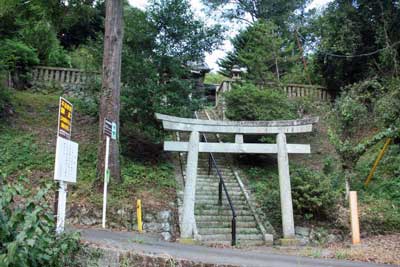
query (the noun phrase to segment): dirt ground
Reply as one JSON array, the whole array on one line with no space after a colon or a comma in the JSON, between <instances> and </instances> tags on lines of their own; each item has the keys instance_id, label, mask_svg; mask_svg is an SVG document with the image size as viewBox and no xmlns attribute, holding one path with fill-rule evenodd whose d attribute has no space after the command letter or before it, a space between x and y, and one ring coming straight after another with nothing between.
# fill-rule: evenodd
<instances>
[{"instance_id":1,"label":"dirt ground","mask_svg":"<svg viewBox=\"0 0 400 267\"><path fill-rule=\"evenodd\" d=\"M299 255L320 258L326 258L341 259L388 264L394 264L400 266L400 234L393 234L389 235L383 235L373 236L362 239L360 245L352 245L350 240L342 242L332 243L323 247L306 247L298 249L280 249L281 252L287 253L293 255Z\"/></svg>"}]
</instances>

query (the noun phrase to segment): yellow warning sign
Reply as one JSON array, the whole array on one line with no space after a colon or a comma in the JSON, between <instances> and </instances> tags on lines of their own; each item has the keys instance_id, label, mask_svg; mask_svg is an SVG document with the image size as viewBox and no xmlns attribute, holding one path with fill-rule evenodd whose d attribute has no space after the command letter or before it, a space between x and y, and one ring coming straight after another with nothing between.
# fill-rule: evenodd
<instances>
[{"instance_id":1,"label":"yellow warning sign","mask_svg":"<svg viewBox=\"0 0 400 267\"><path fill-rule=\"evenodd\" d=\"M60 96L59 111L58 131L58 135L67 139L71 139L71 134L72 118L73 106L70 102L65 99L61 97Z\"/></svg>"}]
</instances>

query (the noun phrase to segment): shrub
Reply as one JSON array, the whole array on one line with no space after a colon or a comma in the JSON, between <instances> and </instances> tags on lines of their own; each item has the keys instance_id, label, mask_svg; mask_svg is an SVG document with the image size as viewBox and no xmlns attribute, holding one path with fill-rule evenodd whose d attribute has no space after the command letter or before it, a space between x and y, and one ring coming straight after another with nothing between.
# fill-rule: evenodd
<instances>
[{"instance_id":1,"label":"shrub","mask_svg":"<svg viewBox=\"0 0 400 267\"><path fill-rule=\"evenodd\" d=\"M78 260L78 256L81 251L81 247L78 234L66 234L56 235L54 217L47 202L48 195L50 191L49 184L41 188L32 188L32 185L26 180L21 180L14 184L6 184L2 186L0 193L0 266L19 266L23 267L34 266L79 266Z\"/></svg>"},{"instance_id":2,"label":"shrub","mask_svg":"<svg viewBox=\"0 0 400 267\"><path fill-rule=\"evenodd\" d=\"M225 94L226 105L227 107L226 116L232 120L247 120L251 121L256 120L278 120L293 119L296 117L295 108L284 93L278 89L272 88L259 89L259 88L252 84L245 84L234 87L231 91Z\"/></svg>"},{"instance_id":3,"label":"shrub","mask_svg":"<svg viewBox=\"0 0 400 267\"><path fill-rule=\"evenodd\" d=\"M360 222L361 226L365 232L372 234L383 234L388 233L399 232L400 226L400 206L392 201L386 199L382 199L370 196L365 196L360 202Z\"/></svg>"},{"instance_id":4,"label":"shrub","mask_svg":"<svg viewBox=\"0 0 400 267\"><path fill-rule=\"evenodd\" d=\"M291 172L291 179L293 190L293 202L295 214L302 215L307 219L313 218L320 219L324 219L328 218L334 203L337 198L337 195L329 178L325 175L319 172L307 168L299 167L294 167Z\"/></svg>"},{"instance_id":5,"label":"shrub","mask_svg":"<svg viewBox=\"0 0 400 267\"><path fill-rule=\"evenodd\" d=\"M291 180L293 204L294 213L297 218L303 220L319 219L324 220L328 219L337 200L337 194L329 178L322 173L309 169L295 166L291 166ZM251 168L247 170L247 175L250 181L250 186L262 208L273 226L277 228L281 228L280 190L279 187L279 177L277 173L272 171L268 171L260 168Z\"/></svg>"},{"instance_id":6,"label":"shrub","mask_svg":"<svg viewBox=\"0 0 400 267\"><path fill-rule=\"evenodd\" d=\"M5 70L10 71L12 76L14 87L18 88L22 88L26 85L29 78L29 71L30 67L39 63L39 59L38 58L35 50L31 47L19 41L8 39L4 39L6 40L0 41L0 71Z\"/></svg>"},{"instance_id":7,"label":"shrub","mask_svg":"<svg viewBox=\"0 0 400 267\"><path fill-rule=\"evenodd\" d=\"M16 69L26 69L30 67L39 63L39 60L35 51L33 48L20 41L10 39L6 39L0 42L0 67L7 70L12 71Z\"/></svg>"},{"instance_id":8,"label":"shrub","mask_svg":"<svg viewBox=\"0 0 400 267\"><path fill-rule=\"evenodd\" d=\"M8 89L3 87L0 84L0 119L4 117L8 114L11 107L10 100L10 93Z\"/></svg>"}]
</instances>

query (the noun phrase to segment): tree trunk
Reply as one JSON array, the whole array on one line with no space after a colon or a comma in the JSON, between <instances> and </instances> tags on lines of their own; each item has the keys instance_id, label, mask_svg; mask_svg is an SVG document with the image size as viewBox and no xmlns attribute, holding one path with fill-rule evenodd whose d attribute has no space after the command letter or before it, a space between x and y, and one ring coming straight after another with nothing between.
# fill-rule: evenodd
<instances>
[{"instance_id":1,"label":"tree trunk","mask_svg":"<svg viewBox=\"0 0 400 267\"><path fill-rule=\"evenodd\" d=\"M123 0L106 0L106 7L105 31L104 42L103 64L102 73L102 86L100 98L99 131L99 136L98 157L97 168L98 178L101 179L104 175L104 166L106 138L103 132L104 119L107 118L117 124L117 140L111 140L110 145L110 151L109 166L111 177L118 182L122 181L120 172L119 149L118 139L119 131L120 99L121 56L123 36Z\"/></svg>"}]
</instances>

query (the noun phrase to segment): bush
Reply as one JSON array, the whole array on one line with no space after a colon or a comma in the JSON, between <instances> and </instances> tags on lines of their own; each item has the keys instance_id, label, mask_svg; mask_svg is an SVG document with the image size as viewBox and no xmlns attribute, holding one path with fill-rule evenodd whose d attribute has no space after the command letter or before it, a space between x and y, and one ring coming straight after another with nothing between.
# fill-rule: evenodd
<instances>
[{"instance_id":1,"label":"bush","mask_svg":"<svg viewBox=\"0 0 400 267\"><path fill-rule=\"evenodd\" d=\"M52 25L47 21L43 20L37 22L31 27L27 27L21 30L21 38L24 42L29 44L35 49L42 64L50 66L65 67L70 67L71 63L71 59L70 58L60 44L55 31Z\"/></svg>"},{"instance_id":2,"label":"bush","mask_svg":"<svg viewBox=\"0 0 400 267\"><path fill-rule=\"evenodd\" d=\"M10 101L11 101L10 97L10 93L8 89L3 87L0 84L0 119L5 117L9 112L11 108L11 106Z\"/></svg>"},{"instance_id":3,"label":"bush","mask_svg":"<svg viewBox=\"0 0 400 267\"><path fill-rule=\"evenodd\" d=\"M302 215L307 219L315 218L316 219L327 219L332 210L334 204L337 198L337 194L333 187L329 177L319 172L307 168L299 167L294 167L291 172L291 177L293 197L293 202L295 214Z\"/></svg>"},{"instance_id":4,"label":"bush","mask_svg":"<svg viewBox=\"0 0 400 267\"><path fill-rule=\"evenodd\" d=\"M13 71L17 69L27 69L30 67L39 63L39 60L35 51L33 48L20 41L10 39L6 39L0 42L0 68L4 68L2 69L5 70Z\"/></svg>"},{"instance_id":5,"label":"bush","mask_svg":"<svg viewBox=\"0 0 400 267\"><path fill-rule=\"evenodd\" d=\"M260 89L254 85L248 83L234 87L231 91L225 94L226 106L227 106L226 117L232 120L247 120L251 121L258 120L280 120L293 119L296 117L295 106L290 102L285 94L281 91L279 89L271 88Z\"/></svg>"},{"instance_id":6,"label":"bush","mask_svg":"<svg viewBox=\"0 0 400 267\"><path fill-rule=\"evenodd\" d=\"M398 234L400 227L400 206L392 201L385 199L380 199L375 197L369 196L365 196L360 202L360 223L363 230L364 231L371 234L381 234L397 232Z\"/></svg>"},{"instance_id":7,"label":"bush","mask_svg":"<svg viewBox=\"0 0 400 267\"><path fill-rule=\"evenodd\" d=\"M296 218L302 221L315 219L324 220L328 219L334 207L337 200L337 194L329 178L322 173L309 169L295 166L291 166L291 180L293 204L294 214ZM251 188L255 193L256 198L272 224L276 228L281 228L281 222L280 194L279 183L279 177L276 171L270 171L260 168L251 168L247 170L247 175L249 179Z\"/></svg>"},{"instance_id":8,"label":"bush","mask_svg":"<svg viewBox=\"0 0 400 267\"><path fill-rule=\"evenodd\" d=\"M27 267L30 266L47 266L51 267L64 266L79 266L79 260L78 256L81 251L81 247L78 234L66 234L56 235L54 217L47 202L48 194L51 193L49 184L41 188L33 188L28 180L21 180L17 183L3 185L0 192L0 266L10 267L15 266ZM32 191L36 191L32 196Z\"/></svg>"}]
</instances>

